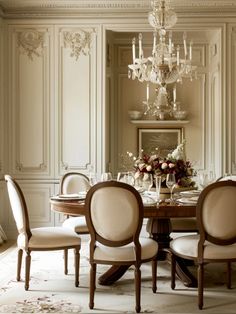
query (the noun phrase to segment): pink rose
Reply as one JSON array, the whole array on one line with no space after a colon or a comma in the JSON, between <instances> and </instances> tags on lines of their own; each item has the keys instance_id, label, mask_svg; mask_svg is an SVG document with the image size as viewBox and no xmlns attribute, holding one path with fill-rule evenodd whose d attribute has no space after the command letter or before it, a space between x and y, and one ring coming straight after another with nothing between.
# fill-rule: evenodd
<instances>
[{"instance_id":1,"label":"pink rose","mask_svg":"<svg viewBox=\"0 0 236 314\"><path fill-rule=\"evenodd\" d=\"M169 168L171 168L175 167L175 164L173 163L169 163Z\"/></svg>"}]
</instances>

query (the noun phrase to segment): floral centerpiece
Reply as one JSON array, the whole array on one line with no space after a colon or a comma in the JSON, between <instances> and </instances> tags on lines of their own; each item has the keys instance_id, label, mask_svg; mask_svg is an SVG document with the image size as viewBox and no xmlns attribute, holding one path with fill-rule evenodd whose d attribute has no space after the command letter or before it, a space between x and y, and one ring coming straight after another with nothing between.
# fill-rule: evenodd
<instances>
[{"instance_id":1,"label":"floral centerpiece","mask_svg":"<svg viewBox=\"0 0 236 314\"><path fill-rule=\"evenodd\" d=\"M193 187L196 183L191 179L195 172L192 166L191 162L186 160L184 150L185 140L180 144L179 144L175 150L164 158L158 156L158 154L154 154L152 155L146 154L142 151L140 157L135 157L131 152L127 152L128 156L133 159L133 165L135 169L135 179L143 177L148 173L158 176L162 176L162 187L166 187L166 182L165 184L166 177L168 173L175 173L176 183L179 187Z\"/></svg>"}]
</instances>

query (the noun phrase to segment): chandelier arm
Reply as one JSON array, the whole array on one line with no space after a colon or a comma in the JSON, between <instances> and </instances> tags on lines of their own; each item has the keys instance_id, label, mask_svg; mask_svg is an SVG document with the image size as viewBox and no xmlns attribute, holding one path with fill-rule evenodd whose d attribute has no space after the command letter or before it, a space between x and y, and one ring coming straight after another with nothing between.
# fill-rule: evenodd
<instances>
[{"instance_id":1,"label":"chandelier arm","mask_svg":"<svg viewBox=\"0 0 236 314\"><path fill-rule=\"evenodd\" d=\"M166 0L151 0L152 11L148 13L148 20L153 29L153 39L152 52L151 56L144 58L142 38L141 32L138 37L138 59L136 56L136 39L132 38L132 55L133 63L128 66L128 77L134 80L137 79L141 82L147 82L147 101L144 102L146 106L145 114L150 113L155 116L160 116L161 113L167 113L171 116L173 115L173 111L177 111L176 100L176 83L182 83L184 77L191 80L195 76L196 78L196 66L192 66L192 54L193 44L192 40L187 47L187 36L185 31L183 35L183 52L184 58L180 58L180 45L175 46L172 37L172 31L169 31L169 35L167 39L167 30L175 25L177 21L177 14L166 4ZM156 86L156 97L153 103L151 103L149 94L150 82ZM170 84L174 84L173 95L173 106L170 105L170 98L168 94L167 87ZM159 40L157 40L157 33L159 36Z\"/></svg>"}]
</instances>

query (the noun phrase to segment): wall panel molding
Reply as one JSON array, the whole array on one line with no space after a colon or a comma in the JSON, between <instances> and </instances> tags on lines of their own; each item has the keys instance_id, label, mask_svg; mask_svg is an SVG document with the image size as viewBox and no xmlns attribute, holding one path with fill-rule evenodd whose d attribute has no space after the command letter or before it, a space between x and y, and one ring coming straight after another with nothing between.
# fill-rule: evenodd
<instances>
[{"instance_id":1,"label":"wall panel molding","mask_svg":"<svg viewBox=\"0 0 236 314\"><path fill-rule=\"evenodd\" d=\"M75 171L88 172L93 166L94 145L92 138L96 124L94 95L96 95L96 58L97 54L96 49L96 33L94 28L77 27L60 27L57 29L59 41L57 45L58 53L58 97L58 119L57 123L58 129L58 174L61 175L65 172L75 170ZM75 45L75 50L71 50L72 46L65 45L65 38L74 38L74 34L80 34L82 33L87 34L83 41L78 40ZM85 46L86 44L86 51L82 52Z\"/></svg>"},{"instance_id":2,"label":"wall panel molding","mask_svg":"<svg viewBox=\"0 0 236 314\"><path fill-rule=\"evenodd\" d=\"M51 158L50 119L52 119L51 115L50 88L51 84L50 71L50 41L49 30L46 28L35 29L33 33L32 28L10 28L9 34L11 39L11 44L10 51L12 51L10 58L11 62L10 81L10 90L15 92L9 96L11 104L11 123L12 127L11 138L11 150L12 162L11 166L14 174L20 174L24 176L49 176L51 171L50 166ZM26 38L27 44L22 42L22 38ZM19 38L21 38L21 45L19 45Z\"/></svg>"}]
</instances>

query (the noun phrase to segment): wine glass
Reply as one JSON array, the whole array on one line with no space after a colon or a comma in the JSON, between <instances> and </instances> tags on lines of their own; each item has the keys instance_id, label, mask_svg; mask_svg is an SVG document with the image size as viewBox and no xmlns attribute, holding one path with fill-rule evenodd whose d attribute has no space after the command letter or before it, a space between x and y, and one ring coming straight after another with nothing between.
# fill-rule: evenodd
<instances>
[{"instance_id":1,"label":"wine glass","mask_svg":"<svg viewBox=\"0 0 236 314\"><path fill-rule=\"evenodd\" d=\"M171 194L171 198L170 199L172 203L173 201L173 190L174 188L176 183L175 174L171 173L169 173L168 175L167 173L166 181L166 185L170 190Z\"/></svg>"},{"instance_id":2,"label":"wine glass","mask_svg":"<svg viewBox=\"0 0 236 314\"><path fill-rule=\"evenodd\" d=\"M160 192L161 188L162 178L161 176L156 176L155 179L156 190L157 204L158 205L160 201Z\"/></svg>"},{"instance_id":3,"label":"wine glass","mask_svg":"<svg viewBox=\"0 0 236 314\"><path fill-rule=\"evenodd\" d=\"M91 186L96 185L94 184L98 183L99 179L98 181L98 177L96 173L90 172L89 175L89 181Z\"/></svg>"},{"instance_id":4,"label":"wine glass","mask_svg":"<svg viewBox=\"0 0 236 314\"><path fill-rule=\"evenodd\" d=\"M117 176L117 181L123 182L131 185L134 186L134 182L135 182L134 176L132 172L119 172Z\"/></svg>"},{"instance_id":5,"label":"wine glass","mask_svg":"<svg viewBox=\"0 0 236 314\"><path fill-rule=\"evenodd\" d=\"M150 191L151 187L152 189L153 183L153 178L152 174L148 173L144 173L142 183L144 189L148 191Z\"/></svg>"},{"instance_id":6,"label":"wine glass","mask_svg":"<svg viewBox=\"0 0 236 314\"><path fill-rule=\"evenodd\" d=\"M107 181L111 181L112 180L112 176L111 172L104 172L106 173L102 173L101 178L101 180L102 182Z\"/></svg>"}]
</instances>

